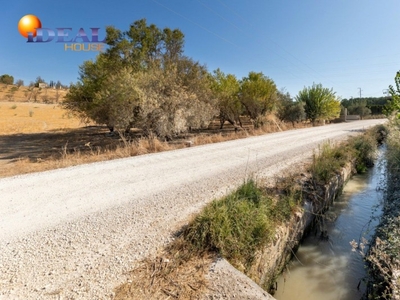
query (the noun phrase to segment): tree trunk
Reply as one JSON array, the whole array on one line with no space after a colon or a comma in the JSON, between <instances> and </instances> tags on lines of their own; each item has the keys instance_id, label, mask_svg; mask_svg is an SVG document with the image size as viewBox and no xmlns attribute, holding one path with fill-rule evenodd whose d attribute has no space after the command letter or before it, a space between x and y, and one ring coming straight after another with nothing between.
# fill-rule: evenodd
<instances>
[{"instance_id":1,"label":"tree trunk","mask_svg":"<svg viewBox=\"0 0 400 300\"><path fill-rule=\"evenodd\" d=\"M220 130L224 129L223 128L223 126L225 122L225 117L220 115Z\"/></svg>"}]
</instances>

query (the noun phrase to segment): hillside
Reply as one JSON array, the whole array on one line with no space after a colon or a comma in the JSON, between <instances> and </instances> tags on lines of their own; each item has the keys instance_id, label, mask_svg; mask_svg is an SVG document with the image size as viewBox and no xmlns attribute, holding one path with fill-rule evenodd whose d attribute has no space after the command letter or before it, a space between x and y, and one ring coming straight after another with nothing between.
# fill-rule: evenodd
<instances>
[{"instance_id":1,"label":"hillside","mask_svg":"<svg viewBox=\"0 0 400 300\"><path fill-rule=\"evenodd\" d=\"M28 102L51 103L56 103L61 102L64 98L68 91L69 90L64 89L42 88L23 86L18 87L17 85L7 85L0 82L0 101Z\"/></svg>"}]
</instances>

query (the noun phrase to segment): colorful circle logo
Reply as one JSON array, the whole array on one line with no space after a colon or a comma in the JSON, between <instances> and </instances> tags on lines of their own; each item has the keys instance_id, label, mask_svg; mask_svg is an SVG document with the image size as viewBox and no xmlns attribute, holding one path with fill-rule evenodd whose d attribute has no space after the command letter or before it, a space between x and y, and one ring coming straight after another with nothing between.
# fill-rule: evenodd
<instances>
[{"instance_id":1,"label":"colorful circle logo","mask_svg":"<svg viewBox=\"0 0 400 300\"><path fill-rule=\"evenodd\" d=\"M33 37L36 37L37 33L37 28L41 28L42 24L39 18L33 15L25 15L25 16L21 18L18 24L18 29L20 33L23 37L28 38L28 33L32 33Z\"/></svg>"}]
</instances>

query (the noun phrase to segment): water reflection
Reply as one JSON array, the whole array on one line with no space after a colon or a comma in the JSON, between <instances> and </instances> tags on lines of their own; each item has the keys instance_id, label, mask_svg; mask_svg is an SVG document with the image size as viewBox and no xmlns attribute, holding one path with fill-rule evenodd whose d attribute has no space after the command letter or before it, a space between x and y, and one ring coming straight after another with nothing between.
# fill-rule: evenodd
<instances>
[{"instance_id":1,"label":"water reflection","mask_svg":"<svg viewBox=\"0 0 400 300\"><path fill-rule=\"evenodd\" d=\"M358 241L362 236L368 239L372 236L373 230L378 223L377 217L381 214L381 202L382 196L377 187L382 178L381 157L376 166L365 175L356 175L347 183L342 194L327 213L322 228L327 231L321 236L320 232L310 234L304 241L286 271L278 280L278 289L274 296L277 300L318 300L322 299L327 300L353 300L361 298L365 290L365 285L362 280L366 275L363 261L359 255L351 251L350 241L354 240Z\"/></svg>"}]
</instances>

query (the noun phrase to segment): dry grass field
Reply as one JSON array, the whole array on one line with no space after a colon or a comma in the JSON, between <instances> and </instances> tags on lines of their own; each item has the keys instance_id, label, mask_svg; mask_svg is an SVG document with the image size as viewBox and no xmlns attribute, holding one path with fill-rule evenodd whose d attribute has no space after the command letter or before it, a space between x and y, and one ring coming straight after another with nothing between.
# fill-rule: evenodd
<instances>
[{"instance_id":1,"label":"dry grass field","mask_svg":"<svg viewBox=\"0 0 400 300\"><path fill-rule=\"evenodd\" d=\"M50 131L63 130L82 127L83 124L77 119L72 116L69 112L63 109L57 104L30 103L28 102L8 102L2 101L0 104L0 135L4 135L30 133L34 133Z\"/></svg>"}]
</instances>

